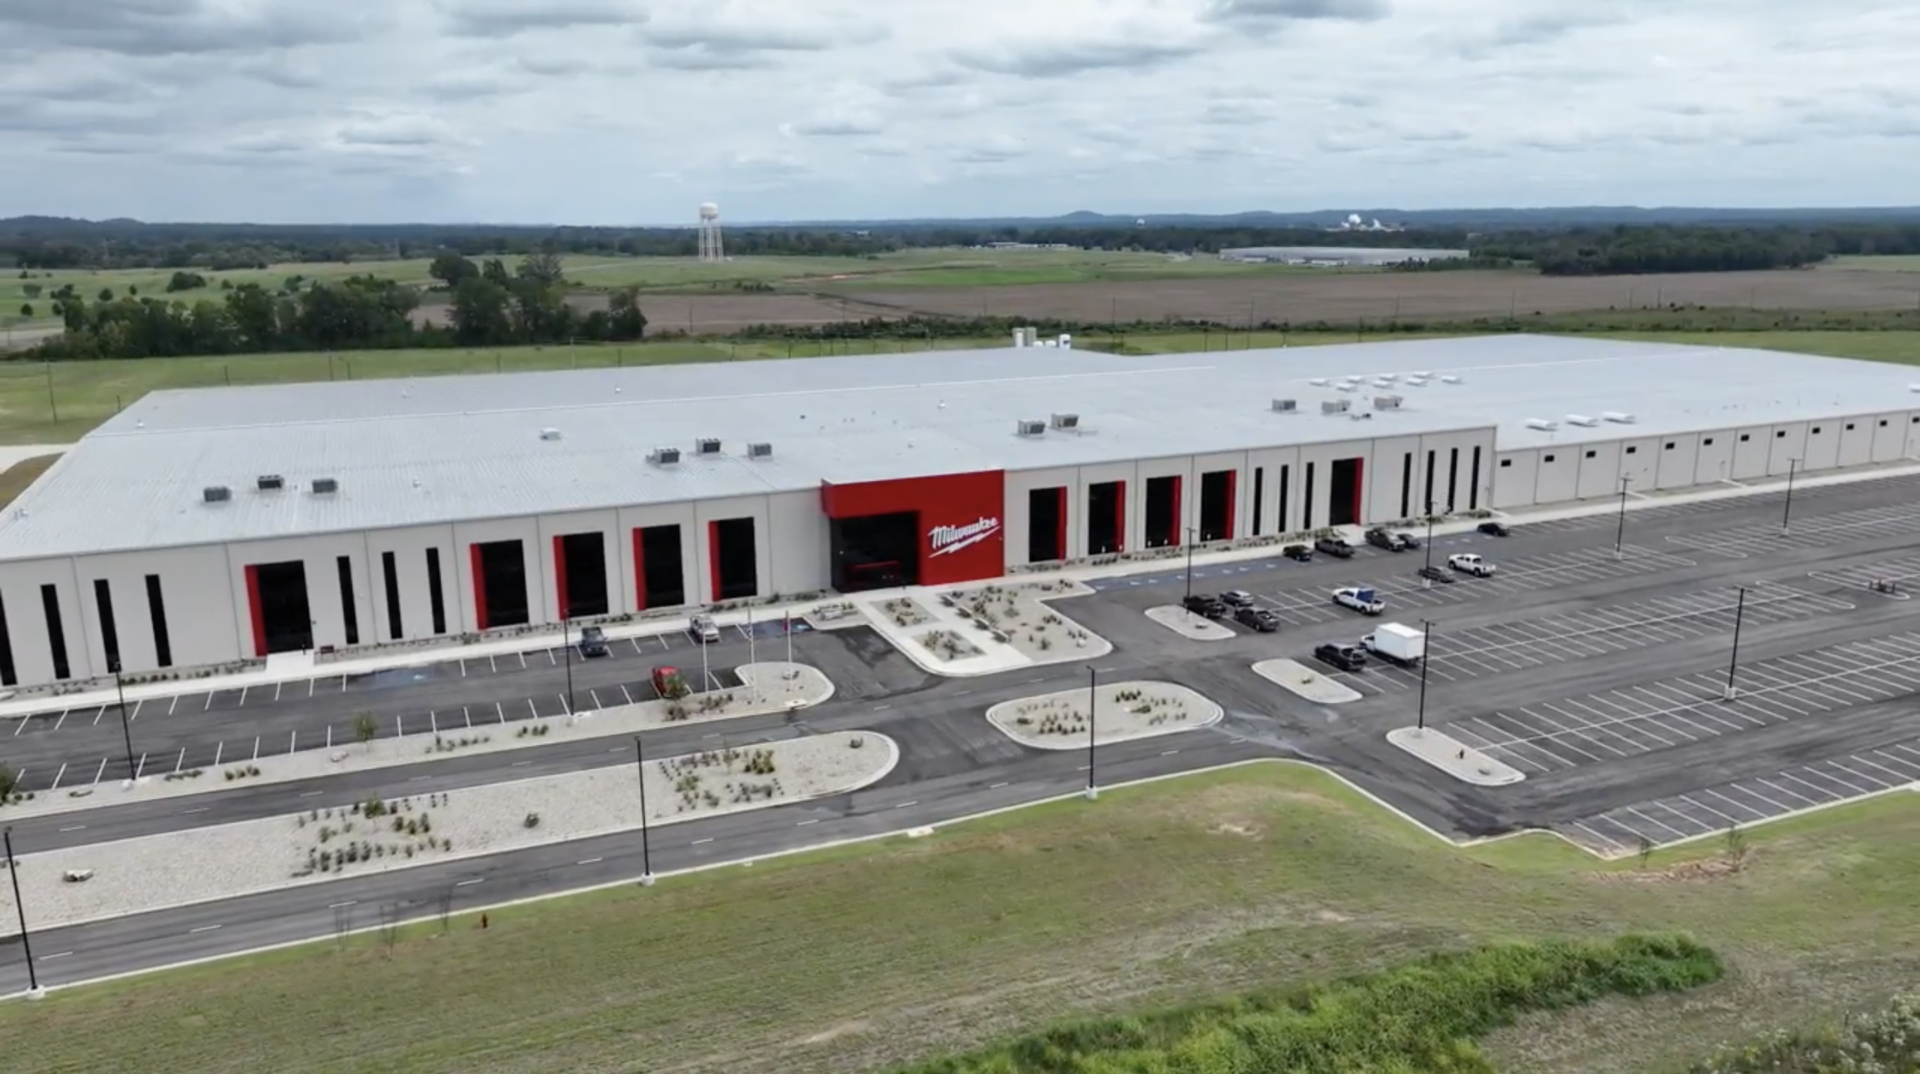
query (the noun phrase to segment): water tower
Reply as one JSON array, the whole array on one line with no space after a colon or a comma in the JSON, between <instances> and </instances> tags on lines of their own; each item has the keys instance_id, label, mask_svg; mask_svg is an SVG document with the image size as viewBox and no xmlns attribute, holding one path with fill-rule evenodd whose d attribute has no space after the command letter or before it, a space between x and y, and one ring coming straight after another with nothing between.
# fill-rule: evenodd
<instances>
[{"instance_id":1,"label":"water tower","mask_svg":"<svg viewBox=\"0 0 1920 1074\"><path fill-rule=\"evenodd\" d=\"M718 205L709 201L699 206L698 245L698 259L702 262L720 262L724 260L721 224Z\"/></svg>"}]
</instances>

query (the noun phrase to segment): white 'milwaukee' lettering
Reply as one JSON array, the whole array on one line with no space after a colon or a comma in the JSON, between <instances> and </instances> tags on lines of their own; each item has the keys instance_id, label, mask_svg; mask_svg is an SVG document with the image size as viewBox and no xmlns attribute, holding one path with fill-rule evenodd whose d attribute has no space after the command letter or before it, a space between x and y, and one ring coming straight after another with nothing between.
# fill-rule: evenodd
<instances>
[{"instance_id":1,"label":"white 'milwaukee' lettering","mask_svg":"<svg viewBox=\"0 0 1920 1074\"><path fill-rule=\"evenodd\" d=\"M1000 530L1001 522L997 517L981 517L975 522L956 526L952 525L933 527L927 535L934 556L950 554L990 538Z\"/></svg>"}]
</instances>

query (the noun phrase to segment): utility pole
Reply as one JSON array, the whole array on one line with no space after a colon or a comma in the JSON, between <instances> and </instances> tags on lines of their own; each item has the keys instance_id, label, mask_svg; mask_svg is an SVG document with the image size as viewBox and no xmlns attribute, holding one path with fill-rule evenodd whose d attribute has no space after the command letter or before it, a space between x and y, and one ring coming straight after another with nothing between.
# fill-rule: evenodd
<instances>
[{"instance_id":1,"label":"utility pole","mask_svg":"<svg viewBox=\"0 0 1920 1074\"><path fill-rule=\"evenodd\" d=\"M1186 589L1186 598L1190 600L1192 596L1192 580L1194 545L1194 540L1198 531L1193 527L1187 527L1187 556L1185 585Z\"/></svg>"},{"instance_id":2,"label":"utility pole","mask_svg":"<svg viewBox=\"0 0 1920 1074\"><path fill-rule=\"evenodd\" d=\"M133 781L137 776L130 736L130 723L124 695L124 689L120 663L117 659L109 666L115 679L119 713L123 731L123 742L125 747L128 770L128 782Z\"/></svg>"},{"instance_id":3,"label":"utility pole","mask_svg":"<svg viewBox=\"0 0 1920 1074\"><path fill-rule=\"evenodd\" d=\"M645 761L641 734L636 732L634 738L641 817L640 833L642 842L643 872L640 882L642 886L652 886L654 879L650 862L649 820L646 801L645 786Z\"/></svg>"},{"instance_id":4,"label":"utility pole","mask_svg":"<svg viewBox=\"0 0 1920 1074\"><path fill-rule=\"evenodd\" d=\"M1732 644L1732 650L1726 685L1723 694L1723 700L1732 701L1737 695L1735 681L1744 608L1744 600L1747 590L1745 586L1739 587Z\"/></svg>"},{"instance_id":5,"label":"utility pole","mask_svg":"<svg viewBox=\"0 0 1920 1074\"><path fill-rule=\"evenodd\" d=\"M1427 668L1432 655L1432 621L1422 620L1423 636L1423 648L1420 664L1419 692L1416 727L1418 731L1424 732L1424 715L1426 702L1428 677Z\"/></svg>"},{"instance_id":6,"label":"utility pole","mask_svg":"<svg viewBox=\"0 0 1920 1074\"><path fill-rule=\"evenodd\" d=\"M1623 545L1628 489L1631 481L1631 477L1622 477L1618 517L1616 532L1615 556L1616 560L1623 559Z\"/></svg>"},{"instance_id":7,"label":"utility pole","mask_svg":"<svg viewBox=\"0 0 1920 1074\"><path fill-rule=\"evenodd\" d=\"M570 627L570 619L563 615L562 623L563 631L563 648L565 652L566 683L567 697L567 714L572 715L576 710L575 695L571 669L573 650Z\"/></svg>"},{"instance_id":8,"label":"utility pole","mask_svg":"<svg viewBox=\"0 0 1920 1074\"><path fill-rule=\"evenodd\" d=\"M43 994L37 981L37 975L31 949L29 933L17 875L17 868L11 844L11 827L9 826L0 835L4 840L4 846L21 933L22 945L29 977L29 996L36 997Z\"/></svg>"},{"instance_id":9,"label":"utility pole","mask_svg":"<svg viewBox=\"0 0 1920 1074\"><path fill-rule=\"evenodd\" d=\"M1791 504L1795 474L1797 467L1798 459L1790 459L1788 479L1786 490L1781 532L1782 537L1788 536L1790 531Z\"/></svg>"},{"instance_id":10,"label":"utility pole","mask_svg":"<svg viewBox=\"0 0 1920 1074\"><path fill-rule=\"evenodd\" d=\"M1426 525L1425 564L1422 574L1423 588L1431 588L1432 582L1430 575L1432 567L1432 550L1434 515L1434 503L1430 499L1426 504ZM1453 510L1449 504L1449 513Z\"/></svg>"},{"instance_id":11,"label":"utility pole","mask_svg":"<svg viewBox=\"0 0 1920 1074\"><path fill-rule=\"evenodd\" d=\"M1089 801L1097 799L1098 793L1095 773L1097 683L1097 669L1089 666L1089 703L1088 722L1089 726L1087 780L1085 796Z\"/></svg>"},{"instance_id":12,"label":"utility pole","mask_svg":"<svg viewBox=\"0 0 1920 1074\"><path fill-rule=\"evenodd\" d=\"M747 611L747 621L746 628L749 645L749 665L754 665L758 662L755 653L755 635L752 609L750 604ZM752 688L753 692L752 699L753 703L758 704L762 697L760 678L757 667Z\"/></svg>"}]
</instances>

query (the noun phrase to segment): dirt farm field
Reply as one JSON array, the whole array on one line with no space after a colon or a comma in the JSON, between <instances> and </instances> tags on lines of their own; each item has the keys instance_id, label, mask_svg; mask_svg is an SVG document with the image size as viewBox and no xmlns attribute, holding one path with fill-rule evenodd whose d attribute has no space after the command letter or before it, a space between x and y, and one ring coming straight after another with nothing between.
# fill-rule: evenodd
<instances>
[{"instance_id":1,"label":"dirt farm field","mask_svg":"<svg viewBox=\"0 0 1920 1074\"><path fill-rule=\"evenodd\" d=\"M1920 281L1905 273L1862 270L1807 270L1590 278L1544 277L1525 272L1341 273L983 286L889 288L819 283L802 293L793 282L774 293L656 294L641 296L653 332L674 331L695 335L729 334L757 324L813 326L866 318L943 317L1020 317L1092 324L1198 319L1230 324L1386 321L1398 318L1448 320L1671 306L1848 311L1920 309ZM604 296L585 294L571 300L585 310L604 304ZM422 318L441 319L441 309L420 310Z\"/></svg>"}]
</instances>

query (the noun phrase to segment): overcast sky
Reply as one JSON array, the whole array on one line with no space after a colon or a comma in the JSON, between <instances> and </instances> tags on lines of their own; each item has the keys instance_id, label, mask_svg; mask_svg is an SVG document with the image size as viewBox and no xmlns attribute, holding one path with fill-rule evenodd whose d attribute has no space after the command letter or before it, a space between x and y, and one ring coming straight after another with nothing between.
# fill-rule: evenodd
<instances>
[{"instance_id":1,"label":"overcast sky","mask_svg":"<svg viewBox=\"0 0 1920 1074\"><path fill-rule=\"evenodd\" d=\"M1920 200L1920 6L1907 0L893 0L860 4L830 0L0 0L0 213L272 222L486 221L633 224L691 222L700 201L716 200L729 221L920 216L1046 215L1081 209L1123 213L1596 204L1768 206L1909 204Z\"/></svg>"}]
</instances>

